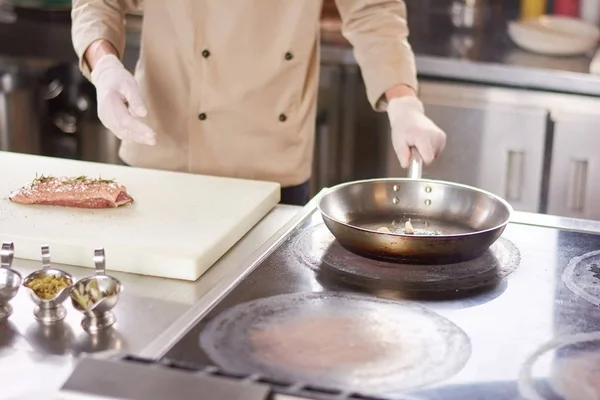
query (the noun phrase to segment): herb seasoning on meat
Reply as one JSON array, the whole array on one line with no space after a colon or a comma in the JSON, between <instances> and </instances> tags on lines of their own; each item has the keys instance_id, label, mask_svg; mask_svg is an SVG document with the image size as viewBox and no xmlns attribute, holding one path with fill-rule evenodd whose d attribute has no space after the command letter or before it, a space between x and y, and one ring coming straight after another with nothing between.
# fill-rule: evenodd
<instances>
[{"instance_id":1,"label":"herb seasoning on meat","mask_svg":"<svg viewBox=\"0 0 600 400\"><path fill-rule=\"evenodd\" d=\"M133 203L133 198L127 193L127 189L113 180L100 178L95 179L86 176L68 177L57 177L42 175L36 176L31 183L12 193L9 198L12 202L23 204L34 205L32 204L61 206L83 208L114 208Z\"/></svg>"}]
</instances>

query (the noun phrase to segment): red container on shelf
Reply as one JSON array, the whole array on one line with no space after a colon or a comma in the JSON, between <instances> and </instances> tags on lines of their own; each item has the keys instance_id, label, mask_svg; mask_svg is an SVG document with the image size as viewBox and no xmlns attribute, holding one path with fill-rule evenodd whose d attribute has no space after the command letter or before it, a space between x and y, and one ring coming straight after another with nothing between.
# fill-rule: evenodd
<instances>
[{"instance_id":1,"label":"red container on shelf","mask_svg":"<svg viewBox=\"0 0 600 400\"><path fill-rule=\"evenodd\" d=\"M553 9L555 15L560 15L574 17L579 18L579 0L554 0L554 11Z\"/></svg>"}]
</instances>

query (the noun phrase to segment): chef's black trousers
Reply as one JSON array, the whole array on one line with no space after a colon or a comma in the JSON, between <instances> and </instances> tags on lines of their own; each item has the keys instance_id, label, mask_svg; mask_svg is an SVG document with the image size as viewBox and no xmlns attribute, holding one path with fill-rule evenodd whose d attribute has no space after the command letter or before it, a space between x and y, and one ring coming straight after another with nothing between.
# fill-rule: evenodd
<instances>
[{"instance_id":1,"label":"chef's black trousers","mask_svg":"<svg viewBox=\"0 0 600 400\"><path fill-rule=\"evenodd\" d=\"M304 206L310 199L310 191L309 180L299 185L294 186L284 187L281 190L281 198L280 203L284 204L300 206ZM125 166L129 166L128 164L119 159L119 163Z\"/></svg>"}]
</instances>

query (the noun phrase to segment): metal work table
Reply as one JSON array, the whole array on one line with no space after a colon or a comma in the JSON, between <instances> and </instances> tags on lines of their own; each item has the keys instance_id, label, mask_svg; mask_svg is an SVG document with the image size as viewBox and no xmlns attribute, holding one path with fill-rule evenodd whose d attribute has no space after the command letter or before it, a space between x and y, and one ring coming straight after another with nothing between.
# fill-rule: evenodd
<instances>
[{"instance_id":1,"label":"metal work table","mask_svg":"<svg viewBox=\"0 0 600 400\"><path fill-rule=\"evenodd\" d=\"M217 287L227 285L239 278L245 268L248 257L292 218L301 207L278 205L206 273L196 282L179 281L117 272L110 273L123 282L125 290L114 311L117 318L115 327L95 336L88 335L80 326L82 315L73 309L69 302L64 302L68 312L63 324L58 324L54 327L38 324L33 317L34 304L24 290L20 290L16 298L11 302L14 312L7 322L0 323L0 374L3 384L1 398L7 399L50 398L48 391L56 391L70 374L78 356L84 353L110 353L115 352L140 353L170 328L173 323L183 316ZM16 259L14 265L23 276L39 268L39 263L27 260ZM91 269L68 266L59 266L79 279L93 273ZM34 386L31 381L31 377L36 377Z\"/></svg>"},{"instance_id":2,"label":"metal work table","mask_svg":"<svg viewBox=\"0 0 600 400\"><path fill-rule=\"evenodd\" d=\"M231 306L232 297L236 292L244 298L255 296L266 287L267 295L279 292L269 292L269 288L283 284L293 285L292 281L299 280L305 285L309 284L301 278L312 274L308 272L305 274L303 267L288 276L284 266L286 257L296 257L286 251L280 252L280 256L272 266L279 266L281 275L271 276L262 284L257 278L262 263L272 257L274 249L284 246L293 246L296 241L288 235L300 225L304 225L307 220L318 219L318 212L315 213L316 197L305 207L282 229L259 248L247 261L243 267L238 270L239 276L221 280L213 289L185 312L160 335L151 343L134 355L150 360L160 360L164 362L171 360L179 360L185 368L193 368L192 359L197 361L198 354L198 331L202 326L202 320L211 319L211 314L220 313L219 308L226 308ZM522 225L530 225L537 229L541 227L553 228L563 231L565 235L578 235L573 232L600 234L600 221L594 221L578 220L545 215L515 212L507 229L509 237L519 231L528 230ZM512 278L510 291L526 289L529 284L522 274L539 275L539 271L522 265L519 273L523 279ZM112 373L115 378L113 393L132 393L132 380ZM434 309L445 315L451 315L464 323L467 319L460 319L462 306L456 308L451 305L442 302L440 306ZM86 385L78 386L74 380L70 382L80 388L84 387L92 392L98 393L103 392L101 385L95 384L93 370L87 369ZM154 374L154 379L167 386L173 383L168 372L164 375L160 373L160 366L149 367L150 374ZM553 291L544 290L533 296L531 305L536 305L536 301L544 302L553 295ZM473 299L473 304L468 300L462 316L474 305L479 304L477 299ZM148 395L144 398L160 398L148 392L143 394L140 387L136 392L140 396ZM530 249L522 248L522 255L531 259L533 253ZM173 391L172 396L176 397L176 393L191 393L180 388ZM187 382L191 385L188 389L196 384L200 387L206 388L210 386L202 386L200 382ZM301 254L310 258L312 253L306 248L300 250L307 250ZM242 374L238 379L244 383L249 384ZM317 286L304 289L306 290L320 291ZM199 374L198 378L201 382L206 375ZM567 244L564 250L574 252ZM551 266L544 264L542 269L546 270ZM545 239L531 237L529 240ZM590 328L594 319L591 315ZM425 301L432 308L433 303ZM526 353L535 350L527 348ZM489 294L494 298L496 292ZM428 397L423 398L444 398L442 397ZM516 360L508 361L508 365ZM472 373L473 369L464 373ZM499 389L508 390L503 388L501 384ZM475 296L484 303L483 299ZM499 369L503 364L499 362ZM277 278L283 281L277 282ZM285 290L291 290L287 286ZM382 290L382 296L386 297ZM535 306L534 310L540 310ZM418 394L415 398L421 398ZM262 268L264 273L266 268ZM465 398L460 396L455 398ZM545 283L551 283L551 280Z\"/></svg>"},{"instance_id":3,"label":"metal work table","mask_svg":"<svg viewBox=\"0 0 600 400\"><path fill-rule=\"evenodd\" d=\"M440 266L396 264L360 257L342 248L323 224L318 211L307 207L304 219L269 252L269 243L264 246L264 255L248 267L249 273L231 290L187 319L190 329L172 344L165 343L161 363L178 363L182 366L212 366L240 376L240 380L288 382L287 389L293 393L321 399L354 399L372 396L383 399L447 399L480 398L504 400L514 399L593 398L584 396L585 380L595 370L576 363L585 354L598 361L600 319L596 312L600 299L598 287L598 268L599 222L578 221L519 213L515 213L500 240L494 244L492 262L479 257L471 262ZM401 309L386 313L385 307L375 309L354 307L347 297L359 294L375 302L391 300L394 305L422 306L455 323L465 333L461 340L452 333L442 339L438 348L425 329L415 333L420 319L416 317L400 322ZM596 345L577 344L583 353L570 352L565 347L555 351L551 366L533 354L549 342L565 343L585 334L594 338ZM370 348L371 358L349 363L348 358L361 355L364 348ZM491 276L484 272L491 265L498 282L484 289ZM556 388L574 378L580 384L565 391ZM445 378L433 378L442 366L447 366ZM452 329L441 324L433 331L449 333ZM412 366L423 372L404 375ZM539 397L528 395L535 387ZM419 341L426 351L419 352ZM420 354L411 361L411 354ZM587 381L598 382L597 377Z\"/></svg>"}]
</instances>

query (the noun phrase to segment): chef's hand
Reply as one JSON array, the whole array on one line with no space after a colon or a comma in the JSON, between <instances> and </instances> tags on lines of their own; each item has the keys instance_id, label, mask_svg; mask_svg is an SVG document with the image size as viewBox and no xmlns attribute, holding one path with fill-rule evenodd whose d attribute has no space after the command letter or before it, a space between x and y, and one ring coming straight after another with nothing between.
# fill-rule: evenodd
<instances>
[{"instance_id":1,"label":"chef's hand","mask_svg":"<svg viewBox=\"0 0 600 400\"><path fill-rule=\"evenodd\" d=\"M91 80L96 88L98 108L98 116L103 125L120 139L154 146L156 142L156 133L149 127L135 118L147 116L147 110L143 102L138 85L132 74L127 71L119 59L114 54L106 54L96 63L91 73Z\"/></svg>"},{"instance_id":2,"label":"chef's hand","mask_svg":"<svg viewBox=\"0 0 600 400\"><path fill-rule=\"evenodd\" d=\"M417 97L409 95L390 99L388 103L387 111L391 126L391 136L394 149L403 168L408 168L411 154L410 147L416 147L425 164L430 164L444 149L446 142L446 134L432 121L424 114L424 108L422 103Z\"/></svg>"}]
</instances>

